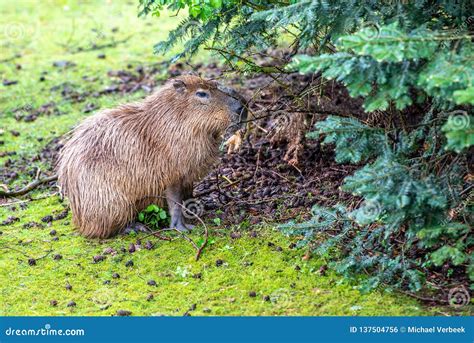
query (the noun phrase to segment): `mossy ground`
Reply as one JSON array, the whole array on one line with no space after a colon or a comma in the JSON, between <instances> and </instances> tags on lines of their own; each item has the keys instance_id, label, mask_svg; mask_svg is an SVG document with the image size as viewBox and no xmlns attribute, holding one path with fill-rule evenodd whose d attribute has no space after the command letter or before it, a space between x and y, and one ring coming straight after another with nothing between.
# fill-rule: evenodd
<instances>
[{"instance_id":1,"label":"mossy ground","mask_svg":"<svg viewBox=\"0 0 474 343\"><path fill-rule=\"evenodd\" d=\"M69 217L58 221L43 229L36 228L22 229L22 222L50 214L62 207L57 198L49 198L21 212L22 221L3 229L1 257L2 298L1 315L113 315L119 310L129 310L134 315L182 315L196 304L196 309L189 313L196 315L421 315L430 313L412 300L379 291L363 295L355 288L356 284L344 282L329 270L325 276L319 275L319 270L324 261L316 259L301 261L305 251L289 248L290 240L268 227L261 227L254 230L251 236L248 231L242 232L241 238L233 239L229 236L229 228L212 228L210 243L198 262L194 260L195 251L189 243L179 237L170 242L151 238L155 246L150 250L143 248L130 253L128 246L145 235L123 236L104 241L88 240L76 234L71 227ZM111 248L116 251L116 255L106 255L106 260L94 262L93 257L102 254L105 248ZM30 258L38 259L33 267L28 262ZM72 300L76 303L76 307L66 307ZM60 260L53 259L56 254L63 256ZM51 306L51 300L57 300L57 306ZM143 247L149 238L144 238L141 243ZM51 230L56 230L56 236L50 236ZM148 285L149 280L154 280L156 285ZM153 300L147 301L149 294L153 294ZM133 266L127 266L127 261L133 261ZM200 234L196 232L192 238L198 238ZM69 290L65 288L68 284L73 287ZM113 277L114 272L118 274L119 278Z\"/></svg>"},{"instance_id":2,"label":"mossy ground","mask_svg":"<svg viewBox=\"0 0 474 343\"><path fill-rule=\"evenodd\" d=\"M200 260L194 262L194 250L188 242L178 238L170 242L149 238L155 245L152 250L140 249L133 253L127 251L128 246L142 236L123 236L104 241L88 240L78 235L72 227L70 216L40 227L24 228L24 223L40 222L44 216L61 212L63 208L57 195L29 202L24 210L17 204L0 207L0 222L11 216L18 216L21 220L0 228L0 315L113 315L119 310L129 310L134 315L182 315L197 304L191 315L423 315L436 314L437 310L424 308L412 299L381 290L363 295L357 290L357 281L348 282L329 270L325 276L319 275L319 268L325 261L315 258L303 262L304 251L289 248L291 240L283 236L269 225L250 228L258 234L252 238L247 229L238 240L230 238L229 232L235 228L212 227L211 234L213 243L206 248ZM67 132L86 115L83 110L86 103L91 101L101 109L144 96L139 92L126 96L108 95L76 103L67 100L50 88L68 81L78 91L101 89L108 84L107 71L157 62L164 58L153 55L152 45L167 35L180 19L171 17L136 19L137 2L105 1L50 1L39 4L34 1L13 2L1 0L2 15L0 19L1 55L0 73L2 80L17 80L18 84L10 86L0 85L2 151L15 151L17 155L0 158L0 166L8 159L29 158L38 153L50 140ZM41 116L34 122L15 121L13 110L28 105L35 108L53 101L59 110L59 115ZM77 48L111 44L125 39L129 40L104 49L79 52ZM118 252L114 255L107 255L105 260L94 263L93 257L102 253L106 247ZM53 61L72 61L76 66L64 69L52 67ZM25 183L29 177L22 175L8 187ZM49 193L35 191L31 196L40 197ZM28 167L44 167L38 161ZM31 266L27 261L36 258L36 265ZM12 135L11 130L19 131L19 136ZM106 55L105 59L96 58L101 53ZM133 266L126 266L127 261L133 261ZM67 307L72 300L77 306ZM63 259L53 259L58 253ZM147 285L153 279L157 285ZM56 306L51 305L52 300L58 301ZM199 238L199 230L192 237ZM151 293L154 299L146 300Z\"/></svg>"}]
</instances>

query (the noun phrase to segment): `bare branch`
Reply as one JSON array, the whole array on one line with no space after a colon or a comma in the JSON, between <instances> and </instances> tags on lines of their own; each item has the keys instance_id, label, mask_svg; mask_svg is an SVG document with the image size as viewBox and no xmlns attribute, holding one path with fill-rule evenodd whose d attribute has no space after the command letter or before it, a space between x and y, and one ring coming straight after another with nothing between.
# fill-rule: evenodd
<instances>
[{"instance_id":1,"label":"bare branch","mask_svg":"<svg viewBox=\"0 0 474 343\"><path fill-rule=\"evenodd\" d=\"M18 191L6 191L0 190L0 197L12 197L24 195L33 190L42 184L57 180L59 176L55 175L54 175L41 179L37 178L32 182Z\"/></svg>"}]
</instances>

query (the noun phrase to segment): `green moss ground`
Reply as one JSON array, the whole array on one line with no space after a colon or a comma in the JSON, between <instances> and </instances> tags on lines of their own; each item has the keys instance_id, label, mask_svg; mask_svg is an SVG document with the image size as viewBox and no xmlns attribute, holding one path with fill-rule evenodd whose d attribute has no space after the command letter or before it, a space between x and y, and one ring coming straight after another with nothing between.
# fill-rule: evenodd
<instances>
[{"instance_id":1,"label":"green moss ground","mask_svg":"<svg viewBox=\"0 0 474 343\"><path fill-rule=\"evenodd\" d=\"M194 304L198 305L192 315L420 315L431 313L421 308L415 301L379 291L363 295L351 284L344 282L336 275L329 271L324 277L318 274L323 261L315 259L302 262L303 251L288 249L290 241L268 227L256 229L257 237L252 237L245 231L240 239L230 239L228 229L213 229L211 234L213 243L206 249L198 262L194 261L194 251L189 243L179 238L171 242L150 239L156 244L151 251L143 248L132 253L128 252L128 245L135 242L141 235L120 237L105 241L88 240L76 234L69 225L70 217L53 223L50 227L22 229L22 222L47 215L61 208L57 198L50 198L21 212L22 221L3 229L0 263L1 277L1 315L111 315L120 310L129 310L134 315L182 315ZM93 257L102 254L104 249L109 247L118 252L115 256L107 255L104 261L94 263ZM54 229L59 240L53 241L49 232ZM29 266L28 258L37 258L36 266ZM66 307L71 300L77 303L77 307ZM56 307L50 306L51 299L58 302ZM149 280L155 280L156 286L147 285ZM148 294L154 294L153 300L147 301ZM62 255L62 259L54 260L56 254ZM133 261L133 266L126 266L127 261ZM121 278L113 278L113 273L118 273ZM267 295L271 298L268 302L263 298ZM71 290L66 289L67 284L72 286ZM249 295L255 291L255 298ZM193 238L199 237L198 231Z\"/></svg>"},{"instance_id":2,"label":"green moss ground","mask_svg":"<svg viewBox=\"0 0 474 343\"><path fill-rule=\"evenodd\" d=\"M16 203L14 212L8 204L0 204L0 222L11 216L19 217L20 221L0 228L0 315L113 315L119 310L129 310L134 315L182 315L195 303L196 308L191 315L421 315L438 314L440 310L424 308L412 299L381 290L362 295L357 289L357 282L348 283L330 271L323 277L317 272L324 261L315 258L302 262L303 251L288 248L291 242L269 225L251 228L259 233L255 239L244 230L240 239L230 239L229 234L232 228L212 228L211 235L214 243L208 246L198 262L193 261L194 251L188 242L178 239L168 242L148 238L156 244L153 250L141 249L133 253L120 251L141 237L126 236L104 241L88 240L76 234L70 223L70 217L55 221L43 228L23 228L24 223L40 222L44 216L61 212L63 207L56 195L30 202L24 210ZM83 110L86 103L93 103L102 108L142 97L141 92L125 96L113 95L89 99L81 103L72 103L62 98L59 91L51 91L51 87L68 82L77 90L101 90L111 82L106 71L124 69L129 63L134 66L158 62L164 58L153 55L152 46L166 35L179 19L166 16L144 20L136 18L137 1L46 1L39 4L35 1L15 2L0 0L2 15L0 19L0 79L17 80L18 84L10 86L0 85L0 140L4 141L0 151L16 151L17 155L0 158L0 167L9 158L31 157L38 153L50 140L63 134L86 115ZM56 102L61 115L43 116L29 123L15 121L13 110L28 105L36 108L48 102ZM80 46L108 44L128 38L127 42L102 50L73 53ZM109 247L117 251L116 255L107 255L104 261L94 263L93 258ZM52 67L52 62L61 60L73 62L77 66L63 70ZM22 174L10 187L25 183L29 178ZM35 191L33 197L46 196L47 192ZM31 267L27 261L33 257L37 264ZM39 81L42 72L47 72L44 82ZM12 135L11 130L20 131L18 138ZM156 286L147 285L149 280L155 280ZM101 53L106 55L105 59L96 58ZM66 306L71 301L76 303L75 307ZM44 167L33 163L29 168ZM134 265L127 267L126 262L132 260ZM223 260L223 265L216 265L216 260ZM121 278L112 278L113 273L118 273ZM58 301L56 306L50 305L52 300ZM56 236L50 235L51 230L56 230ZM199 237L199 231L193 234L195 239ZM63 259L53 259L59 253ZM22 56L12 60L17 53ZM68 283L73 289L65 289ZM148 301L149 294L155 297Z\"/></svg>"}]
</instances>

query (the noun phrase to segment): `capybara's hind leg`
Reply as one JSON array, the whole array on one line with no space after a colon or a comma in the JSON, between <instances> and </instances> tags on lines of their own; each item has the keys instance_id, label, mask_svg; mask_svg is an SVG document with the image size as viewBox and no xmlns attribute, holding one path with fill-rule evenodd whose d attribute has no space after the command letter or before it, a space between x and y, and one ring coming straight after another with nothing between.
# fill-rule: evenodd
<instances>
[{"instance_id":1,"label":"capybara's hind leg","mask_svg":"<svg viewBox=\"0 0 474 343\"><path fill-rule=\"evenodd\" d=\"M194 226L184 222L183 213L184 208L182 204L183 198L183 191L181 185L175 185L167 187L166 194L169 212L171 217L171 221L170 228L174 228L180 231L187 231L191 230Z\"/></svg>"},{"instance_id":2,"label":"capybara's hind leg","mask_svg":"<svg viewBox=\"0 0 474 343\"><path fill-rule=\"evenodd\" d=\"M93 197L88 197L95 200L90 203L87 203L88 207L84 206L81 211L82 214L80 231L87 237L102 238L108 238L120 232L127 224L133 220L135 212L134 206L118 191L115 192L105 189L102 195L94 194L92 190L89 195L96 195Z\"/></svg>"}]
</instances>

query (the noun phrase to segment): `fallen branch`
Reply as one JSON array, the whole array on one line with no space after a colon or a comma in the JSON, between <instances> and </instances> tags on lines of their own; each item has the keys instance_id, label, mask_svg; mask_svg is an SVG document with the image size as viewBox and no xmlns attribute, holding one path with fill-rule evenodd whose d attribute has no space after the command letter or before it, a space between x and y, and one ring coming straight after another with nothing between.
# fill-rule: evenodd
<instances>
[{"instance_id":1,"label":"fallen branch","mask_svg":"<svg viewBox=\"0 0 474 343\"><path fill-rule=\"evenodd\" d=\"M448 301L443 299L439 299L439 297L434 298L436 297L430 298L432 297L426 297L420 296L414 293L408 291L400 290L398 291L403 294L414 298L421 301L426 302L432 302L440 304L446 304L450 303Z\"/></svg>"},{"instance_id":2,"label":"fallen branch","mask_svg":"<svg viewBox=\"0 0 474 343\"><path fill-rule=\"evenodd\" d=\"M50 255L53 251L52 247L51 249L46 251L46 254L37 258L34 258L29 255L26 253L18 249L12 247L6 246L2 247L0 247L0 249L11 250L19 253L23 255L29 259L34 260L36 261L44 258Z\"/></svg>"},{"instance_id":3,"label":"fallen branch","mask_svg":"<svg viewBox=\"0 0 474 343\"><path fill-rule=\"evenodd\" d=\"M37 178L32 182L26 186L17 191L13 191L5 190L7 191L0 190L0 197L12 197L24 195L33 190L42 184L57 180L59 176L55 175L53 175L42 179L38 178Z\"/></svg>"},{"instance_id":4,"label":"fallen branch","mask_svg":"<svg viewBox=\"0 0 474 343\"><path fill-rule=\"evenodd\" d=\"M170 231L174 229L167 228L158 230L159 231L153 231L146 225L142 223L139 223L144 226L145 226L150 233L146 235L143 237L141 238L143 239L147 238L151 236L154 236L160 239L161 240L171 241L171 238L164 236L160 235L161 232Z\"/></svg>"},{"instance_id":5,"label":"fallen branch","mask_svg":"<svg viewBox=\"0 0 474 343\"><path fill-rule=\"evenodd\" d=\"M0 207L12 206L13 205L29 202L41 200L58 195L59 193L60 192L55 192L53 193L52 193L40 196L36 198L30 198L23 200L14 201L1 204L0 203Z\"/></svg>"}]
</instances>

